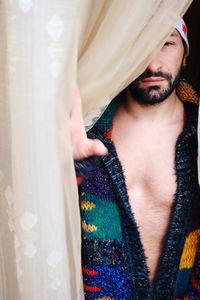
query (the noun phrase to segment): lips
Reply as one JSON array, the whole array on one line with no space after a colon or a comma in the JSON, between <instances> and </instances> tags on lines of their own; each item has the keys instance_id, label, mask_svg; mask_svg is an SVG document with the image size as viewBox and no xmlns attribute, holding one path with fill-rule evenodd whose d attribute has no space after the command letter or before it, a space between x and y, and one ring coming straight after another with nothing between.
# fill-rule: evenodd
<instances>
[{"instance_id":1,"label":"lips","mask_svg":"<svg viewBox=\"0 0 200 300\"><path fill-rule=\"evenodd\" d=\"M142 80L141 81L142 85L148 86L152 86L161 84L162 82L166 80L165 78L161 77L150 77L146 78Z\"/></svg>"}]
</instances>

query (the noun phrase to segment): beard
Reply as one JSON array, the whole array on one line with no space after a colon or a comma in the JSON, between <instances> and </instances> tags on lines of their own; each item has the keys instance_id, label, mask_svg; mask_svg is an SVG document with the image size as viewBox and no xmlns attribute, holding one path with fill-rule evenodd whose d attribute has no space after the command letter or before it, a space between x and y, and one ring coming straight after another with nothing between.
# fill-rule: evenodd
<instances>
[{"instance_id":1,"label":"beard","mask_svg":"<svg viewBox=\"0 0 200 300\"><path fill-rule=\"evenodd\" d=\"M168 73L160 71L156 72L152 72L149 70L147 70L128 86L128 90L129 90L132 97L136 101L140 104L145 105L153 105L158 104L162 102L167 98L169 97L172 92L173 92L180 80L182 71L182 65L174 79L170 73ZM139 86L140 82L140 80L144 80L150 77L159 77L163 78L167 81L167 85L163 88L158 85L143 88Z\"/></svg>"}]
</instances>

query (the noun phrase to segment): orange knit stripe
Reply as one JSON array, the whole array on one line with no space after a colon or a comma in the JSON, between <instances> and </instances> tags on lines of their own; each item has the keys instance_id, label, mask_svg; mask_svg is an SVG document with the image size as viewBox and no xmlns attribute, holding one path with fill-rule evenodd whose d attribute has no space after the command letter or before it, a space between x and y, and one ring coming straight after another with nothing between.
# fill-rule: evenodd
<instances>
[{"instance_id":1,"label":"orange knit stripe","mask_svg":"<svg viewBox=\"0 0 200 300\"><path fill-rule=\"evenodd\" d=\"M189 235L186 240L181 258L179 269L188 269L192 268L193 265L195 260L196 253L197 251L200 234L200 230L198 229L199 230L192 231Z\"/></svg>"}]
</instances>

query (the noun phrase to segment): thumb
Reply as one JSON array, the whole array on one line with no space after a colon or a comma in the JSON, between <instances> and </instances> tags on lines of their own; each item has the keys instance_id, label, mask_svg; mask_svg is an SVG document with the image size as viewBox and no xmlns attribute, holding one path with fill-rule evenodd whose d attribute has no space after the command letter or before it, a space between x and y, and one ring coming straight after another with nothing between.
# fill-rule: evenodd
<instances>
[{"instance_id":1,"label":"thumb","mask_svg":"<svg viewBox=\"0 0 200 300\"><path fill-rule=\"evenodd\" d=\"M94 155L101 156L106 155L108 154L108 150L104 144L99 140L97 139L93 139L95 140L89 140L88 143L88 148L87 155L90 156L96 156Z\"/></svg>"}]
</instances>

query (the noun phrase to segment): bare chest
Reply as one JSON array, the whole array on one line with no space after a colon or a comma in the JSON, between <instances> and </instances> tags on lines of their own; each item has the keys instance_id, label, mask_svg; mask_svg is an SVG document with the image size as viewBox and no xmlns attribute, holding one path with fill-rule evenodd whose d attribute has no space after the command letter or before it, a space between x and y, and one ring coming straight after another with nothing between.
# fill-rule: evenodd
<instances>
[{"instance_id":1,"label":"bare chest","mask_svg":"<svg viewBox=\"0 0 200 300\"><path fill-rule=\"evenodd\" d=\"M123 167L127 186L130 197L131 204L137 200L144 201L153 202L155 207L158 206L170 207L176 188L175 161L175 141L173 142L160 145L156 144L150 146L145 144L139 146L135 140L131 148L122 149L123 146L117 147L118 155Z\"/></svg>"},{"instance_id":2,"label":"bare chest","mask_svg":"<svg viewBox=\"0 0 200 300\"><path fill-rule=\"evenodd\" d=\"M131 137L125 136L121 140L116 135L115 143L116 149L123 168L127 188L128 192L130 205L139 230L146 257L150 275L150 279L153 279L155 275L163 245L163 241L168 227L171 213L171 209L176 189L175 158L175 148L178 132L171 135L162 136L160 132L152 134L142 135L132 132Z\"/></svg>"},{"instance_id":3,"label":"bare chest","mask_svg":"<svg viewBox=\"0 0 200 300\"><path fill-rule=\"evenodd\" d=\"M175 150L177 138L180 132L171 133L166 131L150 132L151 131L141 134L133 131L130 136L126 135L122 136L116 136L114 143L125 174L126 184L131 196L131 201L134 194L134 200L136 197L150 199L159 205L164 204L169 204L173 198L176 188L175 163Z\"/></svg>"}]
</instances>

